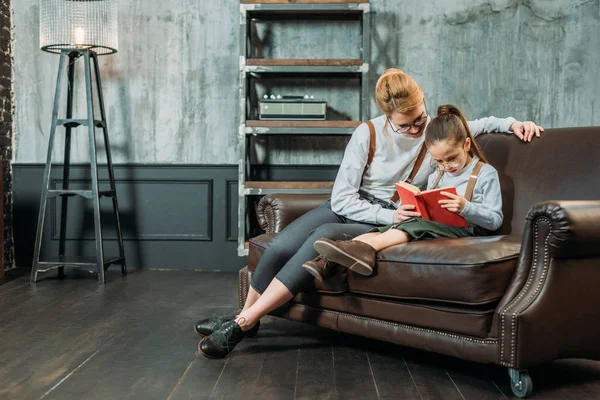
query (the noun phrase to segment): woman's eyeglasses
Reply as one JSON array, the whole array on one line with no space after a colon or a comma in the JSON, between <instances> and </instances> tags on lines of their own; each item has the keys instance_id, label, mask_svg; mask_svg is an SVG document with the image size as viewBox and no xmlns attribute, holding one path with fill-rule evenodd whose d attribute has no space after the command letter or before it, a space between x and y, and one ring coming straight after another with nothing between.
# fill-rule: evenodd
<instances>
[{"instance_id":1,"label":"woman's eyeglasses","mask_svg":"<svg viewBox=\"0 0 600 400\"><path fill-rule=\"evenodd\" d=\"M389 124L392 130L396 133L405 133L409 131L413 126L419 128L426 122L428 117L427 108L424 101L425 111L421 115L410 124L406 124L398 125L397 127L393 124L389 118L387 118Z\"/></svg>"}]
</instances>

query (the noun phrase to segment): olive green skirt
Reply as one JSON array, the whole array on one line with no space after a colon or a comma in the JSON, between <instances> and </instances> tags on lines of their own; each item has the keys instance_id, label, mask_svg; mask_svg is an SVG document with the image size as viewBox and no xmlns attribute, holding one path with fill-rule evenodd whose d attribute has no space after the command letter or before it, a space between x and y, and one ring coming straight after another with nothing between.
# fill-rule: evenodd
<instances>
[{"instance_id":1,"label":"olive green skirt","mask_svg":"<svg viewBox=\"0 0 600 400\"><path fill-rule=\"evenodd\" d=\"M373 228L370 232L385 232L391 229L395 229L403 231L413 240L423 240L441 238L455 238L484 235L484 232L475 232L477 228L473 225L471 225L467 228L458 228L420 218L412 218L401 222L385 226Z\"/></svg>"}]
</instances>

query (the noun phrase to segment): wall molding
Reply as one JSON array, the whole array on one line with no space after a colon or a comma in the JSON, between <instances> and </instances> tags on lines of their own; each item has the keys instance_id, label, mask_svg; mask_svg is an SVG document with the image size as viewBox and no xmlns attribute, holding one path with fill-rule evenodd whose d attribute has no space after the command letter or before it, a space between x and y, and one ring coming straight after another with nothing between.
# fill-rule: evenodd
<instances>
[{"instance_id":1,"label":"wall molding","mask_svg":"<svg viewBox=\"0 0 600 400\"><path fill-rule=\"evenodd\" d=\"M128 266L132 268L185 270L238 271L246 264L246 257L237 257L238 195L238 165L168 164L117 164L114 168ZM14 177L13 186L14 191L16 264L20 267L31 267L44 168L44 164L14 163L13 168ZM67 254L88 255L94 251L91 204L88 199L69 200L69 213L66 246ZM255 166L255 177L276 180L333 180L338 166ZM54 255L59 244L60 210L59 200L50 199L48 208L42 248L42 255ZM117 246L116 235L110 223L106 223L112 213L112 202L105 197L101 204L103 211L103 227L105 254L112 254ZM89 165L73 164L70 169L71 187L91 184ZM60 188L62 180L62 164L53 164L51 172L51 188ZM99 180L106 188L109 182L105 165L99 165Z\"/></svg>"}]
</instances>

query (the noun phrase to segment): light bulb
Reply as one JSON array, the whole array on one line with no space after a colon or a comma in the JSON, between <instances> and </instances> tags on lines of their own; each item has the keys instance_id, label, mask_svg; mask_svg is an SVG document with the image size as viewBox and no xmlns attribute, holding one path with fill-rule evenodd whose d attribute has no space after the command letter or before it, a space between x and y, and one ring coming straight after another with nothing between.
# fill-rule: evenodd
<instances>
[{"instance_id":1,"label":"light bulb","mask_svg":"<svg viewBox=\"0 0 600 400\"><path fill-rule=\"evenodd\" d=\"M83 47L81 46L85 44L85 31L82 27L79 27L75 28L74 33L75 45L78 47Z\"/></svg>"}]
</instances>

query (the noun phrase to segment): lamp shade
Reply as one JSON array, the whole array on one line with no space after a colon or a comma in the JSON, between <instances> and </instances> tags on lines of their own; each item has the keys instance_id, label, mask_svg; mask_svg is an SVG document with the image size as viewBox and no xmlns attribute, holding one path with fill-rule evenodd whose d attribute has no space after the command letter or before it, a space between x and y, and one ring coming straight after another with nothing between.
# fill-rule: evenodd
<instances>
[{"instance_id":1,"label":"lamp shade","mask_svg":"<svg viewBox=\"0 0 600 400\"><path fill-rule=\"evenodd\" d=\"M43 51L58 53L65 49L92 49L99 55L117 53L118 42L117 9L116 0L40 0L40 46Z\"/></svg>"}]
</instances>

